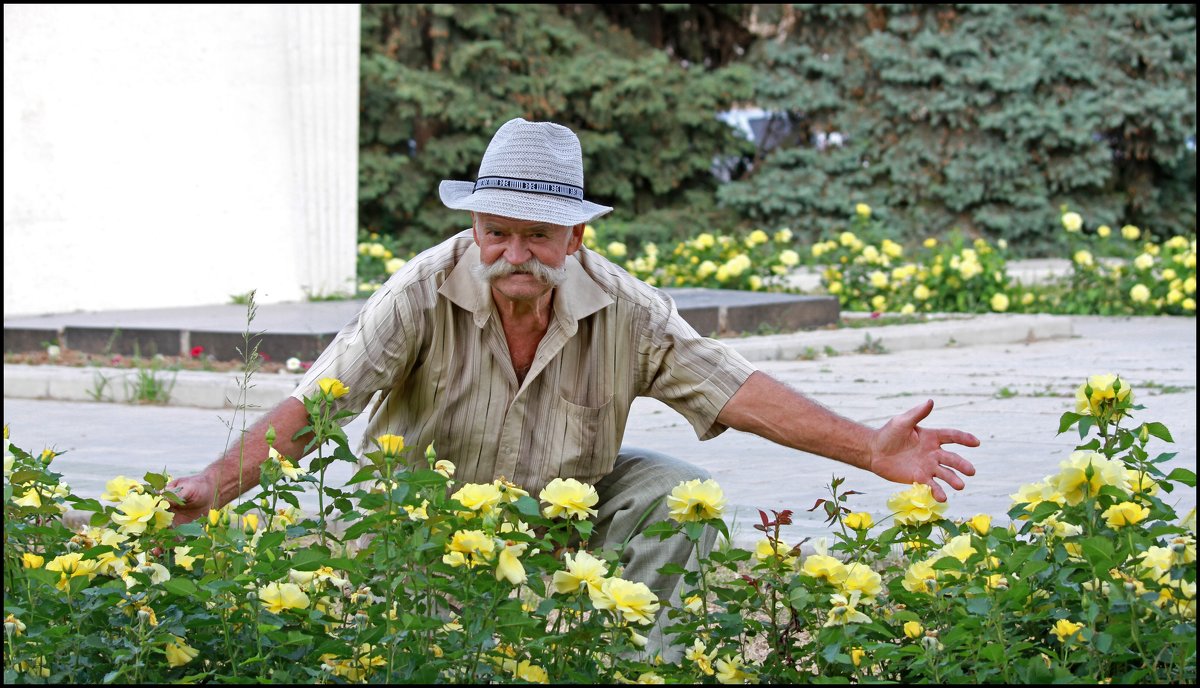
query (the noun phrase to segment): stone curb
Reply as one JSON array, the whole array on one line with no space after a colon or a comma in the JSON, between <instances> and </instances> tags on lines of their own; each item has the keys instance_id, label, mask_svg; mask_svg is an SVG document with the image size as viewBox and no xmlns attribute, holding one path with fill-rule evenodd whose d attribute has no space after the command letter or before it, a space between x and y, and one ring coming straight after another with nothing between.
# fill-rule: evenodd
<instances>
[{"instance_id":1,"label":"stone curb","mask_svg":"<svg viewBox=\"0 0 1200 688\"><path fill-rule=\"evenodd\" d=\"M1070 316L985 314L924 323L802 332L792 334L733 338L723 340L752 362L811 359L820 355L892 352L976 345L1020 343L1073 336ZM136 397L138 370L4 364L4 397L69 401L108 401L127 402ZM240 374L196 371L159 371L156 378L169 392L169 406L223 409L235 408L241 403L264 408L271 407L290 394L301 378L299 374L256 374L243 400L239 388Z\"/></svg>"}]
</instances>

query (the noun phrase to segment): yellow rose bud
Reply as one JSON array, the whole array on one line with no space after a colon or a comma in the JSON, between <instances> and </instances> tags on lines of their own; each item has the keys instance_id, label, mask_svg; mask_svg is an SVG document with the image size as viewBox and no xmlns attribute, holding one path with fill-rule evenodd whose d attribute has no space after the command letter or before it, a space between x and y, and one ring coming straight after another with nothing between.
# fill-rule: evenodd
<instances>
[{"instance_id":1,"label":"yellow rose bud","mask_svg":"<svg viewBox=\"0 0 1200 688\"><path fill-rule=\"evenodd\" d=\"M844 522L846 526L854 530L868 530L873 524L873 518L871 514L867 512L854 512L844 517Z\"/></svg>"},{"instance_id":2,"label":"yellow rose bud","mask_svg":"<svg viewBox=\"0 0 1200 688\"><path fill-rule=\"evenodd\" d=\"M990 532L991 524L991 516L987 514L978 514L971 518L967 523L974 531L980 535L986 536Z\"/></svg>"},{"instance_id":3,"label":"yellow rose bud","mask_svg":"<svg viewBox=\"0 0 1200 688\"><path fill-rule=\"evenodd\" d=\"M400 435L386 434L375 438L381 450L387 455L392 456L398 456L405 446L404 441L404 437Z\"/></svg>"},{"instance_id":4,"label":"yellow rose bud","mask_svg":"<svg viewBox=\"0 0 1200 688\"><path fill-rule=\"evenodd\" d=\"M911 639L917 639L923 636L924 632L923 626L917 621L909 621L904 624L903 628L905 636Z\"/></svg>"},{"instance_id":5,"label":"yellow rose bud","mask_svg":"<svg viewBox=\"0 0 1200 688\"><path fill-rule=\"evenodd\" d=\"M332 399L336 399L348 393L349 389L339 380L335 378L323 378L318 381L318 386L326 396Z\"/></svg>"}]
</instances>

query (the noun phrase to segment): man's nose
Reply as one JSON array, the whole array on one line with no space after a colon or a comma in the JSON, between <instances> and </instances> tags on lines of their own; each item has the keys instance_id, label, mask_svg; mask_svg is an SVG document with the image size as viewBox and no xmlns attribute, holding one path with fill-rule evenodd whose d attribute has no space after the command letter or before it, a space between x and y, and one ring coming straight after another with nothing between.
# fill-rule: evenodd
<instances>
[{"instance_id":1,"label":"man's nose","mask_svg":"<svg viewBox=\"0 0 1200 688\"><path fill-rule=\"evenodd\" d=\"M507 261L513 265L519 265L525 263L531 256L526 238L521 236L510 236L505 247L504 256Z\"/></svg>"}]
</instances>

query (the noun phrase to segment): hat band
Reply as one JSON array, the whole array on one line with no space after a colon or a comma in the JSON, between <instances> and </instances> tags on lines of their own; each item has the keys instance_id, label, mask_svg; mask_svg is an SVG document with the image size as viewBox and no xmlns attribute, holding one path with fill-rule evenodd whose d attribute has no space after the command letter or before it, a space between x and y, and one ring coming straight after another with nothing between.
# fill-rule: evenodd
<instances>
[{"instance_id":1,"label":"hat band","mask_svg":"<svg viewBox=\"0 0 1200 688\"><path fill-rule=\"evenodd\" d=\"M475 191L485 188L493 188L552 195L583 201L583 191L582 187L554 182L493 176L479 178L475 183L474 187Z\"/></svg>"}]
</instances>

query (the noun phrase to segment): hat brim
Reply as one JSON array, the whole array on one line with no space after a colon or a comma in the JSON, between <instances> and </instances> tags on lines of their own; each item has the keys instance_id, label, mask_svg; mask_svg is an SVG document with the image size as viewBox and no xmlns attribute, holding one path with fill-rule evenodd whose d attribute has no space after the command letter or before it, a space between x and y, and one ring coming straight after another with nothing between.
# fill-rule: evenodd
<instances>
[{"instance_id":1,"label":"hat brim","mask_svg":"<svg viewBox=\"0 0 1200 688\"><path fill-rule=\"evenodd\" d=\"M552 195L502 189L487 188L476 191L472 182L445 180L440 183L439 194L444 205L452 209L473 211L522 220L544 222L558 225L571 226L590 222L612 211L611 207L603 206L585 200L581 201Z\"/></svg>"}]
</instances>

